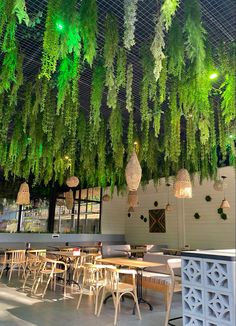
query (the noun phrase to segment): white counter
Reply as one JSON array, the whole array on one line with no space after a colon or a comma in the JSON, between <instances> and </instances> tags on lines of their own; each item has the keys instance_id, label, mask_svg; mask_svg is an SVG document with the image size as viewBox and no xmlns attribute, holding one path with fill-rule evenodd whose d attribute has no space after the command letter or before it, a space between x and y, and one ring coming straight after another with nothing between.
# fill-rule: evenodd
<instances>
[{"instance_id":1,"label":"white counter","mask_svg":"<svg viewBox=\"0 0 236 326\"><path fill-rule=\"evenodd\" d=\"M202 250L182 252L182 272L183 294L183 325L188 326L235 326L235 306L236 302L235 297L236 291L235 286L236 288L236 249L226 249L224 250Z\"/></svg>"}]
</instances>

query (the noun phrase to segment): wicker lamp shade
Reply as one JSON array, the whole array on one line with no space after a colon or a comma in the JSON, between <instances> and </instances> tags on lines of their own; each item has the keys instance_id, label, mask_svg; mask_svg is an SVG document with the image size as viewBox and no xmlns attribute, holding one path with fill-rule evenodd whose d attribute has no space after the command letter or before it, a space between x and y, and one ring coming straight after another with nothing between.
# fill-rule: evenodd
<instances>
[{"instance_id":1,"label":"wicker lamp shade","mask_svg":"<svg viewBox=\"0 0 236 326\"><path fill-rule=\"evenodd\" d=\"M104 194L106 195L103 195L102 200L106 202L109 201L110 201L110 196L108 194Z\"/></svg>"},{"instance_id":2,"label":"wicker lamp shade","mask_svg":"<svg viewBox=\"0 0 236 326\"><path fill-rule=\"evenodd\" d=\"M79 184L79 180L76 176L72 176L70 177L66 180L66 183L69 188L70 187L77 187Z\"/></svg>"},{"instance_id":3,"label":"wicker lamp shade","mask_svg":"<svg viewBox=\"0 0 236 326\"><path fill-rule=\"evenodd\" d=\"M229 208L230 208L230 205L227 199L225 197L222 201L221 206L220 204L220 208L224 209Z\"/></svg>"},{"instance_id":4,"label":"wicker lamp shade","mask_svg":"<svg viewBox=\"0 0 236 326\"><path fill-rule=\"evenodd\" d=\"M72 210L74 203L73 191L70 189L69 191L65 193L65 201L67 209Z\"/></svg>"},{"instance_id":5,"label":"wicker lamp shade","mask_svg":"<svg viewBox=\"0 0 236 326\"><path fill-rule=\"evenodd\" d=\"M128 196L128 203L130 207L134 207L133 208L138 206L138 198L137 191L129 191Z\"/></svg>"},{"instance_id":6,"label":"wicker lamp shade","mask_svg":"<svg viewBox=\"0 0 236 326\"><path fill-rule=\"evenodd\" d=\"M177 174L175 183L174 184L174 189L175 197L180 198L192 198L192 186L189 173L188 172L186 169L180 169Z\"/></svg>"},{"instance_id":7,"label":"wicker lamp shade","mask_svg":"<svg viewBox=\"0 0 236 326\"><path fill-rule=\"evenodd\" d=\"M30 196L29 187L27 183L25 182L20 185L19 193L18 191L16 203L19 205L29 205L30 203Z\"/></svg>"},{"instance_id":8,"label":"wicker lamp shade","mask_svg":"<svg viewBox=\"0 0 236 326\"><path fill-rule=\"evenodd\" d=\"M142 174L142 170L135 151L134 150L127 165L125 171L126 182L128 186L129 191L137 191L138 188L141 180Z\"/></svg>"}]
</instances>

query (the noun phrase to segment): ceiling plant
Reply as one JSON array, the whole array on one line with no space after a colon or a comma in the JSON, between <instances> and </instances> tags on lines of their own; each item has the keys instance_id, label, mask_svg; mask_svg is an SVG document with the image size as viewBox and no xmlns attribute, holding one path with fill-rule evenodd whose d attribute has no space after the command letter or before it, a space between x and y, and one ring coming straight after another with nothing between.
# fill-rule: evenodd
<instances>
[{"instance_id":1,"label":"ceiling plant","mask_svg":"<svg viewBox=\"0 0 236 326\"><path fill-rule=\"evenodd\" d=\"M138 0L124 0L124 34L123 38L124 46L127 50L130 50L131 48L135 43L135 34L134 36L135 28L135 23L137 19L136 17L137 7Z\"/></svg>"},{"instance_id":2,"label":"ceiling plant","mask_svg":"<svg viewBox=\"0 0 236 326\"><path fill-rule=\"evenodd\" d=\"M108 89L107 96L107 106L111 108L115 109L117 105L117 88L115 76L115 59L117 52L118 45L119 39L118 25L116 19L112 15L108 14L106 18L105 25L105 39L103 57L104 55L104 65L106 69L106 78L105 83Z\"/></svg>"}]
</instances>

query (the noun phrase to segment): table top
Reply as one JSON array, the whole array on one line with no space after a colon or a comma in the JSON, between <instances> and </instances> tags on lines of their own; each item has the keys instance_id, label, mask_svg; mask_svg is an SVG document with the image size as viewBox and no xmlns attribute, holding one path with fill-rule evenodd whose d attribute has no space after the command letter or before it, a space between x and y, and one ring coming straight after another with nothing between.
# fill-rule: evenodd
<instances>
[{"instance_id":1,"label":"table top","mask_svg":"<svg viewBox=\"0 0 236 326\"><path fill-rule=\"evenodd\" d=\"M134 249L125 249L127 250L123 249L115 249L115 251L123 252L128 253L145 253L147 252L146 248L136 248Z\"/></svg>"},{"instance_id":2,"label":"table top","mask_svg":"<svg viewBox=\"0 0 236 326\"><path fill-rule=\"evenodd\" d=\"M113 257L109 258L97 259L97 262L122 266L125 266L139 269L143 269L147 267L156 267L166 265L162 263L149 262L149 261L138 260L125 258L116 257Z\"/></svg>"},{"instance_id":3,"label":"table top","mask_svg":"<svg viewBox=\"0 0 236 326\"><path fill-rule=\"evenodd\" d=\"M81 256L97 256L97 253L85 253L81 252L80 255L73 255L73 252L71 251L50 251L47 253L60 256L68 257L72 257L75 258Z\"/></svg>"}]
</instances>

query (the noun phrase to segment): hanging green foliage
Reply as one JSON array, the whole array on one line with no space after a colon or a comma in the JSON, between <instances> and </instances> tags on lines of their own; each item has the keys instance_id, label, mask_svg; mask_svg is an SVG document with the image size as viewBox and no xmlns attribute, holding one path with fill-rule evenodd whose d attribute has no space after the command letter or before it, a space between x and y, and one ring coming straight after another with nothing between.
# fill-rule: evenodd
<instances>
[{"instance_id":1,"label":"hanging green foliage","mask_svg":"<svg viewBox=\"0 0 236 326\"><path fill-rule=\"evenodd\" d=\"M129 113L133 110L132 99L132 92L133 74L133 65L131 64L128 65L127 73L126 92L126 108Z\"/></svg>"},{"instance_id":2,"label":"hanging green foliage","mask_svg":"<svg viewBox=\"0 0 236 326\"><path fill-rule=\"evenodd\" d=\"M98 140L97 136L100 128L101 117L100 110L102 103L103 92L104 88L105 78L105 71L102 63L98 63L95 67L93 71L92 82L91 94L90 107L90 143L91 145L96 144L97 144Z\"/></svg>"},{"instance_id":3,"label":"hanging green foliage","mask_svg":"<svg viewBox=\"0 0 236 326\"><path fill-rule=\"evenodd\" d=\"M168 31L172 23L172 19L175 14L176 11L179 5L180 1L181 0L164 0L162 5L161 8L161 15L163 23L165 26L166 31Z\"/></svg>"},{"instance_id":4,"label":"hanging green foliage","mask_svg":"<svg viewBox=\"0 0 236 326\"><path fill-rule=\"evenodd\" d=\"M134 146L134 122L133 111L131 111L129 115L129 121L127 137L127 149L128 157L133 152Z\"/></svg>"},{"instance_id":5,"label":"hanging green foliage","mask_svg":"<svg viewBox=\"0 0 236 326\"><path fill-rule=\"evenodd\" d=\"M84 57L85 59L89 64L91 66L96 55L97 42L96 39L98 30L97 23L97 7L96 0L92 0L88 1L86 0L82 0L80 8L80 16L81 34L83 42L83 47Z\"/></svg>"},{"instance_id":6,"label":"hanging green foliage","mask_svg":"<svg viewBox=\"0 0 236 326\"><path fill-rule=\"evenodd\" d=\"M117 51L119 38L117 22L115 18L109 14L108 14L106 18L105 25L105 33L104 56L104 65L106 69L106 85L108 88L107 99L107 103L108 107L115 109L117 104L117 87L115 79L114 70L114 62Z\"/></svg>"},{"instance_id":7,"label":"hanging green foliage","mask_svg":"<svg viewBox=\"0 0 236 326\"><path fill-rule=\"evenodd\" d=\"M185 5L184 9L185 13L185 18L184 31L186 39L186 53L188 58L195 67L196 74L199 75L201 74L204 68L204 62L206 54L205 53L205 36L206 32L203 26L202 27L201 14L200 5L198 0L193 0L191 1L185 1Z\"/></svg>"},{"instance_id":8,"label":"hanging green foliage","mask_svg":"<svg viewBox=\"0 0 236 326\"><path fill-rule=\"evenodd\" d=\"M165 57L164 52L163 52L165 47L164 34L163 27L163 23L160 17L157 20L155 30L155 35L150 49L153 55L155 63L153 72L156 80L158 80L160 76L160 73L162 69L162 62Z\"/></svg>"},{"instance_id":9,"label":"hanging green foliage","mask_svg":"<svg viewBox=\"0 0 236 326\"><path fill-rule=\"evenodd\" d=\"M63 6L63 0L48 0L47 15L43 43L43 51L42 64L41 71L39 75L39 78L45 77L49 80L56 69L57 62L59 57L60 49L59 45L60 33L60 28L58 31L58 26L62 26L60 22L60 17L62 16L61 9Z\"/></svg>"},{"instance_id":10,"label":"hanging green foliage","mask_svg":"<svg viewBox=\"0 0 236 326\"><path fill-rule=\"evenodd\" d=\"M66 96L70 88L70 81L72 77L72 58L71 60L70 56L65 56L61 61L59 68L58 82L57 84L58 88L57 103L57 112L59 112L61 108L64 103Z\"/></svg>"},{"instance_id":11,"label":"hanging green foliage","mask_svg":"<svg viewBox=\"0 0 236 326\"><path fill-rule=\"evenodd\" d=\"M229 125L235 118L235 106L236 108L235 101L235 91L236 87L235 80L235 75L234 70L232 65L232 70L230 73L226 74L224 82L222 83L220 87L221 91L221 105L222 115L224 116L226 124Z\"/></svg>"},{"instance_id":12,"label":"hanging green foliage","mask_svg":"<svg viewBox=\"0 0 236 326\"><path fill-rule=\"evenodd\" d=\"M135 34L134 36L135 28L135 23L137 19L136 17L137 5L138 0L124 0L124 35L123 39L124 43L124 47L129 50L131 49L131 48L135 43Z\"/></svg>"},{"instance_id":13,"label":"hanging green foliage","mask_svg":"<svg viewBox=\"0 0 236 326\"><path fill-rule=\"evenodd\" d=\"M113 154L114 163L116 168L122 168L123 166L123 162L124 148L122 139L123 135L123 131L122 118L121 112L119 106L118 106L112 110L109 120L109 126L111 142Z\"/></svg>"},{"instance_id":14,"label":"hanging green foliage","mask_svg":"<svg viewBox=\"0 0 236 326\"><path fill-rule=\"evenodd\" d=\"M126 83L126 63L127 59L126 57L126 53L124 49L124 48L119 47L117 55L117 62L116 79L117 86L118 88L123 87L125 87Z\"/></svg>"},{"instance_id":15,"label":"hanging green foliage","mask_svg":"<svg viewBox=\"0 0 236 326\"><path fill-rule=\"evenodd\" d=\"M98 152L97 150L98 156L98 181L100 186L105 187L106 185L106 171L105 173L106 165L106 126L104 120L101 121L100 131L98 139Z\"/></svg>"},{"instance_id":16,"label":"hanging green foliage","mask_svg":"<svg viewBox=\"0 0 236 326\"><path fill-rule=\"evenodd\" d=\"M154 103L153 118L153 122L154 134L156 138L159 136L160 130L161 114L161 110L160 105L157 98L156 99Z\"/></svg>"},{"instance_id":17,"label":"hanging green foliage","mask_svg":"<svg viewBox=\"0 0 236 326\"><path fill-rule=\"evenodd\" d=\"M24 21L27 26L29 25L30 21L29 17L27 13L26 7L25 0L15 0L14 8L13 9L12 13L14 13L17 17L19 21L20 24Z\"/></svg>"},{"instance_id":18,"label":"hanging green foliage","mask_svg":"<svg viewBox=\"0 0 236 326\"><path fill-rule=\"evenodd\" d=\"M18 92L20 88L23 84L23 57L21 54L19 57L18 55L16 70L16 80L14 84L12 85L11 92L9 97L9 101L10 105L16 105L17 103Z\"/></svg>"},{"instance_id":19,"label":"hanging green foliage","mask_svg":"<svg viewBox=\"0 0 236 326\"><path fill-rule=\"evenodd\" d=\"M178 107L177 102L177 88L174 84L171 91L169 103L170 109L171 126L170 135L170 157L172 161L177 163L179 159L181 151L180 143L180 124L181 112Z\"/></svg>"},{"instance_id":20,"label":"hanging green foliage","mask_svg":"<svg viewBox=\"0 0 236 326\"><path fill-rule=\"evenodd\" d=\"M183 72L185 62L184 61L184 44L183 35L180 23L177 17L173 20L173 23L170 30L168 40L168 49L167 47L168 55L168 73L176 77L180 80Z\"/></svg>"},{"instance_id":21,"label":"hanging green foliage","mask_svg":"<svg viewBox=\"0 0 236 326\"><path fill-rule=\"evenodd\" d=\"M159 100L161 105L165 100L166 98L166 91L167 73L167 62L166 58L164 58L162 63L163 65L160 75L160 77L158 81L159 87L159 94L160 98Z\"/></svg>"}]
</instances>

